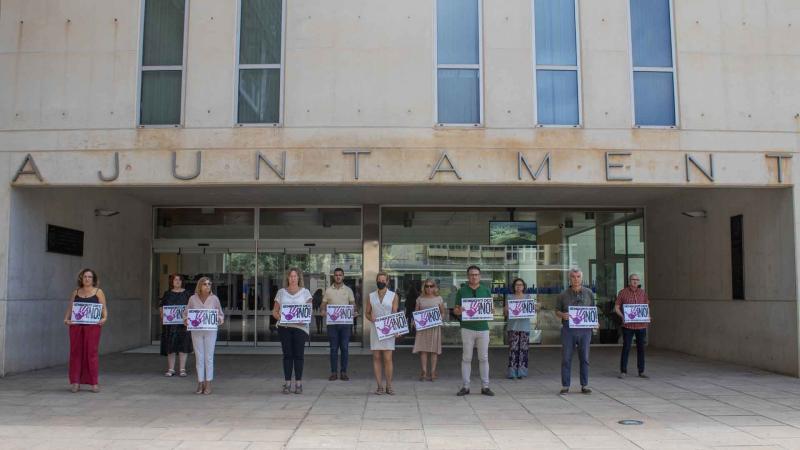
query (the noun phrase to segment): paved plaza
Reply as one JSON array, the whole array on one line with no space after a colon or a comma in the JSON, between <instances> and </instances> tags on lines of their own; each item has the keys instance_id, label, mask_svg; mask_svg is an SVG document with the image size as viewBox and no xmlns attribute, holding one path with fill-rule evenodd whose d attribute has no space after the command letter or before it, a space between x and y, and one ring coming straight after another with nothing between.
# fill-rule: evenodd
<instances>
[{"instance_id":1,"label":"paved plaza","mask_svg":"<svg viewBox=\"0 0 800 450\"><path fill-rule=\"evenodd\" d=\"M559 348L533 348L531 377L522 381L504 380L505 352L500 348L491 352L493 398L478 395L477 365L473 371L473 395L458 398L460 351L448 348L442 357L441 378L435 382L419 382L417 360L408 349L399 349L395 358L397 371L396 396L374 396L370 357L366 355L351 356L350 382L329 382L326 355L307 355L304 395L281 395L280 355L218 355L214 395L194 396L193 365L189 379L163 377L164 358L153 354L118 354L101 356L101 393L69 393L65 366L6 377L0 380L0 448L226 448L237 449L322 448L395 449L528 448L643 448L647 449L732 448L800 448L800 382L793 378L674 353L651 350L648 356L649 379L616 379L619 348L592 348L591 395L577 393L577 372L573 379L573 393L559 397ZM642 420L643 425L619 425L622 419ZM635 373L635 356L630 370Z\"/></svg>"}]
</instances>

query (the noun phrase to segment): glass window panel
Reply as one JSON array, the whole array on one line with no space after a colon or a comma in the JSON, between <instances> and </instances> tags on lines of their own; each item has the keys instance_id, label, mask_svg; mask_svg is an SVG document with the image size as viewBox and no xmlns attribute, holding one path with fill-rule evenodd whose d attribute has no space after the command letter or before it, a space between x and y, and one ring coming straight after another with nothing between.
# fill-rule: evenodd
<instances>
[{"instance_id":1,"label":"glass window panel","mask_svg":"<svg viewBox=\"0 0 800 450\"><path fill-rule=\"evenodd\" d=\"M479 76L479 71L471 69L439 69L437 90L438 102L438 123L467 124L480 123Z\"/></svg>"},{"instance_id":2,"label":"glass window panel","mask_svg":"<svg viewBox=\"0 0 800 450\"><path fill-rule=\"evenodd\" d=\"M479 34L478 0L437 0L437 40L438 64L479 64L478 38Z\"/></svg>"},{"instance_id":3,"label":"glass window panel","mask_svg":"<svg viewBox=\"0 0 800 450\"><path fill-rule=\"evenodd\" d=\"M632 45L633 53L633 63L635 67L672 67L671 29L669 0L630 0Z\"/></svg>"},{"instance_id":4,"label":"glass window panel","mask_svg":"<svg viewBox=\"0 0 800 450\"><path fill-rule=\"evenodd\" d=\"M240 69L238 101L238 123L279 123L280 86L280 69Z\"/></svg>"},{"instance_id":5,"label":"glass window panel","mask_svg":"<svg viewBox=\"0 0 800 450\"><path fill-rule=\"evenodd\" d=\"M241 7L241 21L239 64L281 64L281 48L282 0L242 0Z\"/></svg>"},{"instance_id":6,"label":"glass window panel","mask_svg":"<svg viewBox=\"0 0 800 450\"><path fill-rule=\"evenodd\" d=\"M183 45L185 0L147 0L145 6L143 50L143 66L169 65L182 65L183 57Z\"/></svg>"},{"instance_id":7,"label":"glass window panel","mask_svg":"<svg viewBox=\"0 0 800 450\"><path fill-rule=\"evenodd\" d=\"M674 88L673 81L673 74L669 72L634 72L634 92L636 124L644 126L675 126Z\"/></svg>"},{"instance_id":8,"label":"glass window panel","mask_svg":"<svg viewBox=\"0 0 800 450\"><path fill-rule=\"evenodd\" d=\"M578 90L577 71L567 71L537 70L537 119L539 124L548 125L575 125L579 124L578 99Z\"/></svg>"},{"instance_id":9,"label":"glass window panel","mask_svg":"<svg viewBox=\"0 0 800 450\"><path fill-rule=\"evenodd\" d=\"M535 29L536 63L540 65L577 65L575 17L575 0L535 0Z\"/></svg>"},{"instance_id":10,"label":"glass window panel","mask_svg":"<svg viewBox=\"0 0 800 450\"><path fill-rule=\"evenodd\" d=\"M224 239L254 239L255 218L254 208L157 208L156 238L185 239L207 239L211 238Z\"/></svg>"},{"instance_id":11,"label":"glass window panel","mask_svg":"<svg viewBox=\"0 0 800 450\"><path fill-rule=\"evenodd\" d=\"M357 208L311 208L279 209L265 208L260 210L259 239L304 239L308 240L319 239L361 239L361 210Z\"/></svg>"},{"instance_id":12,"label":"glass window panel","mask_svg":"<svg viewBox=\"0 0 800 450\"><path fill-rule=\"evenodd\" d=\"M627 245L629 254L636 254L640 255L644 254L644 236L643 219L640 218L627 222Z\"/></svg>"},{"instance_id":13,"label":"glass window panel","mask_svg":"<svg viewBox=\"0 0 800 450\"><path fill-rule=\"evenodd\" d=\"M577 266L584 271L584 284L595 292L600 310L601 330L593 340L597 343L615 343L617 339L613 317L613 300L624 283L626 258L602 251L608 246L613 246L614 236L612 223L625 216L626 212L601 212L517 209L514 214L515 221L536 221L536 245L490 244L491 221L506 221L511 218L507 210L489 208L383 208L381 214L381 268L389 272L392 285L405 305L420 291L422 281L429 277L435 280L448 309L442 333L444 344L459 345L458 323L450 312L454 304L456 289L466 281L465 268L472 263L482 268L481 282L493 291L496 314L490 325L490 346L502 346L505 323L501 311L508 284L515 277L523 278L528 284L528 294L533 295L544 310L532 323L531 343L558 344L560 337L561 323L552 313L558 294L566 288L569 268ZM403 337L400 343L411 343L414 339ZM644 260L640 259L634 267L643 267Z\"/></svg>"},{"instance_id":14,"label":"glass window panel","mask_svg":"<svg viewBox=\"0 0 800 450\"><path fill-rule=\"evenodd\" d=\"M180 124L182 73L179 69L171 71L146 71L142 72L140 123L144 125L171 125Z\"/></svg>"},{"instance_id":15,"label":"glass window panel","mask_svg":"<svg viewBox=\"0 0 800 450\"><path fill-rule=\"evenodd\" d=\"M626 238L626 223L621 224L617 224L613 226L613 253L617 255L627 255Z\"/></svg>"}]
</instances>

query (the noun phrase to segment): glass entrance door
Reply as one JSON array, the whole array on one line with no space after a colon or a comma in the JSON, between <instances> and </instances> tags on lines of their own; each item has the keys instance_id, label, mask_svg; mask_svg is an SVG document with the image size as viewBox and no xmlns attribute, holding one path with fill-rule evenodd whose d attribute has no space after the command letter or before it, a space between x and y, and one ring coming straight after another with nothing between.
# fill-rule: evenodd
<instances>
[{"instance_id":1,"label":"glass entrance door","mask_svg":"<svg viewBox=\"0 0 800 450\"><path fill-rule=\"evenodd\" d=\"M157 342L162 334L157 302L168 288L168 275L174 273L182 275L185 281L185 288L193 292L198 280L205 275L212 280L213 292L219 297L227 319L219 330L218 341L219 345L279 345L275 320L271 316L275 295L284 285L285 271L291 267L299 267L304 273L303 283L315 296L315 317L311 324L311 342L327 345L327 334L320 306L323 292L330 284L334 268L341 267L345 272L345 281L353 290L360 303L362 270L361 255L361 211L359 207L233 208L199 207L157 207L154 234L153 295L151 323L151 340ZM360 322L354 326L353 342L361 341Z\"/></svg>"},{"instance_id":2,"label":"glass entrance door","mask_svg":"<svg viewBox=\"0 0 800 450\"><path fill-rule=\"evenodd\" d=\"M209 277L212 282L212 291L219 299L225 315L225 321L218 331L218 345L254 345L256 338L258 316L263 313L260 303L256 265L256 251L234 251L227 249L209 247L200 249L195 248L172 251L158 251L155 256L158 278L156 298L160 298L168 288L168 278L170 274L180 274L184 282L184 288L193 293L200 277ZM157 301L154 305L152 336L153 341L160 339L160 327Z\"/></svg>"},{"instance_id":3,"label":"glass entrance door","mask_svg":"<svg viewBox=\"0 0 800 450\"><path fill-rule=\"evenodd\" d=\"M287 270L294 267L299 268L303 273L303 286L311 292L314 315L309 327L311 345L328 346L327 330L321 305L325 289L331 285L334 268L342 268L345 273L344 283L353 290L359 311L361 311L362 263L360 250L348 245L342 250L333 248L281 249L270 249L266 243L267 250L259 252L258 258L260 271L258 276L261 281L261 296L264 300L264 313L260 320L258 330L258 345L277 345L279 341L275 319L268 313L272 310L277 292L285 286L285 275ZM360 319L356 319L350 342L362 342L362 337Z\"/></svg>"}]
</instances>

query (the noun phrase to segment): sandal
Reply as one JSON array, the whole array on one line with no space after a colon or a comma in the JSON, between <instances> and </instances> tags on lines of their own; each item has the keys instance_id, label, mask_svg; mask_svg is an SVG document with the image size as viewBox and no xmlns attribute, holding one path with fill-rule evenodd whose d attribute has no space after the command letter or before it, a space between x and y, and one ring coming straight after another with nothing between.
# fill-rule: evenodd
<instances>
[{"instance_id":1,"label":"sandal","mask_svg":"<svg viewBox=\"0 0 800 450\"><path fill-rule=\"evenodd\" d=\"M100 392L100 388L99 385L93 385L90 390L93 393L98 393Z\"/></svg>"},{"instance_id":2,"label":"sandal","mask_svg":"<svg viewBox=\"0 0 800 450\"><path fill-rule=\"evenodd\" d=\"M395 393L391 386L387 385L386 390L386 394L389 395L395 395Z\"/></svg>"},{"instance_id":3,"label":"sandal","mask_svg":"<svg viewBox=\"0 0 800 450\"><path fill-rule=\"evenodd\" d=\"M203 394L204 384L203 382L198 382L198 384L195 394Z\"/></svg>"},{"instance_id":4,"label":"sandal","mask_svg":"<svg viewBox=\"0 0 800 450\"><path fill-rule=\"evenodd\" d=\"M426 371L422 370L419 377L419 381L425 381L427 377Z\"/></svg>"},{"instance_id":5,"label":"sandal","mask_svg":"<svg viewBox=\"0 0 800 450\"><path fill-rule=\"evenodd\" d=\"M303 386L301 385L297 385L296 384L294 393L297 394L302 394L303 392Z\"/></svg>"},{"instance_id":6,"label":"sandal","mask_svg":"<svg viewBox=\"0 0 800 450\"><path fill-rule=\"evenodd\" d=\"M383 386L379 385L378 386L375 392L376 395L383 395L385 392Z\"/></svg>"},{"instance_id":7,"label":"sandal","mask_svg":"<svg viewBox=\"0 0 800 450\"><path fill-rule=\"evenodd\" d=\"M175 370L173 369L169 369L169 370L165 372L164 376L168 377L172 377L175 376Z\"/></svg>"},{"instance_id":8,"label":"sandal","mask_svg":"<svg viewBox=\"0 0 800 450\"><path fill-rule=\"evenodd\" d=\"M212 393L212 391L211 386L209 382L206 382L206 384L204 388L202 393L205 395L208 395Z\"/></svg>"},{"instance_id":9,"label":"sandal","mask_svg":"<svg viewBox=\"0 0 800 450\"><path fill-rule=\"evenodd\" d=\"M289 383L285 383L283 386L282 391L283 394L290 394L290 385Z\"/></svg>"},{"instance_id":10,"label":"sandal","mask_svg":"<svg viewBox=\"0 0 800 450\"><path fill-rule=\"evenodd\" d=\"M187 376L187 372L186 369L181 369L179 373L180 378L181 377L185 377Z\"/></svg>"},{"instance_id":11,"label":"sandal","mask_svg":"<svg viewBox=\"0 0 800 450\"><path fill-rule=\"evenodd\" d=\"M80 385L78 384L72 384L70 388L70 391L73 393L77 393L80 389Z\"/></svg>"},{"instance_id":12,"label":"sandal","mask_svg":"<svg viewBox=\"0 0 800 450\"><path fill-rule=\"evenodd\" d=\"M431 375L429 379L429 381L433 382L434 381L438 378L438 374L435 370Z\"/></svg>"}]
</instances>

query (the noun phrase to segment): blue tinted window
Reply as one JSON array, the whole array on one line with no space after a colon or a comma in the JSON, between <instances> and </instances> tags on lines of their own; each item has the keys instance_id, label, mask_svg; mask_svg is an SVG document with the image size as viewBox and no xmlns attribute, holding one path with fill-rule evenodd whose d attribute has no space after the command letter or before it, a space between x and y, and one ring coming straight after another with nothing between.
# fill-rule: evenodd
<instances>
[{"instance_id":1,"label":"blue tinted window","mask_svg":"<svg viewBox=\"0 0 800 450\"><path fill-rule=\"evenodd\" d=\"M672 67L671 25L670 20L670 7L669 0L630 0L632 46L633 52L633 66L638 67Z\"/></svg>"},{"instance_id":2,"label":"blue tinted window","mask_svg":"<svg viewBox=\"0 0 800 450\"><path fill-rule=\"evenodd\" d=\"M467 70L461 69L438 69L438 123L471 124L480 122L479 77L478 70L471 69Z\"/></svg>"},{"instance_id":3,"label":"blue tinted window","mask_svg":"<svg viewBox=\"0 0 800 450\"><path fill-rule=\"evenodd\" d=\"M537 86L537 115L538 123L544 125L578 125L579 121L577 71L537 70L536 82Z\"/></svg>"},{"instance_id":4,"label":"blue tinted window","mask_svg":"<svg viewBox=\"0 0 800 450\"><path fill-rule=\"evenodd\" d=\"M634 72L635 121L637 125L646 126L672 126L676 125L673 76L672 72Z\"/></svg>"},{"instance_id":5,"label":"blue tinted window","mask_svg":"<svg viewBox=\"0 0 800 450\"><path fill-rule=\"evenodd\" d=\"M575 0L536 0L534 5L535 27L536 65L577 65L575 10Z\"/></svg>"},{"instance_id":6,"label":"blue tinted window","mask_svg":"<svg viewBox=\"0 0 800 450\"><path fill-rule=\"evenodd\" d=\"M437 64L479 64L479 33L478 0L437 0Z\"/></svg>"}]
</instances>

